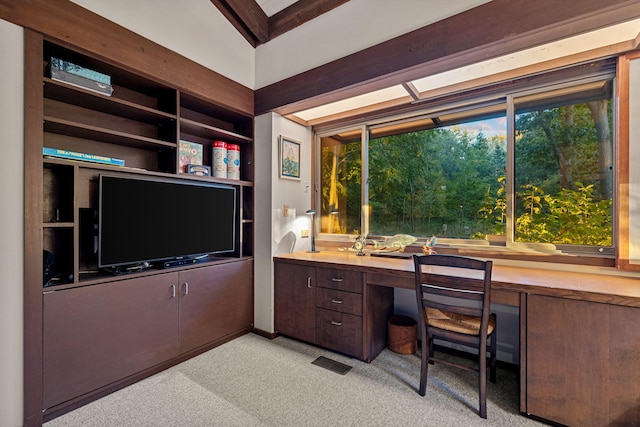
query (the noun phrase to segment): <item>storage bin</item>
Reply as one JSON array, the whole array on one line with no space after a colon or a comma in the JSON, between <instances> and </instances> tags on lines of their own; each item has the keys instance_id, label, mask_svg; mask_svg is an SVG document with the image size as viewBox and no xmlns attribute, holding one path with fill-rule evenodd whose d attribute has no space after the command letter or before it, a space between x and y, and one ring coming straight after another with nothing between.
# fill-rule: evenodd
<instances>
[{"instance_id":1,"label":"storage bin","mask_svg":"<svg viewBox=\"0 0 640 427\"><path fill-rule=\"evenodd\" d=\"M417 349L417 322L411 317L399 315L393 315L388 320L388 346L390 350L400 354L414 354Z\"/></svg>"}]
</instances>

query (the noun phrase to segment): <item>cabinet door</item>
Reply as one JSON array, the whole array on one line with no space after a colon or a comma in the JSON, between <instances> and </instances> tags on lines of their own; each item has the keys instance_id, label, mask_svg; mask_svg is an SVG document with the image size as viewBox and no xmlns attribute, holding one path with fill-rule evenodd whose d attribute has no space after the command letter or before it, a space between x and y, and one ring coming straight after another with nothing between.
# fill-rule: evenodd
<instances>
[{"instance_id":1,"label":"cabinet door","mask_svg":"<svg viewBox=\"0 0 640 427\"><path fill-rule=\"evenodd\" d=\"M275 263L275 328L277 332L312 343L315 339L315 299L314 295L315 279L315 268L282 263Z\"/></svg>"},{"instance_id":2,"label":"cabinet door","mask_svg":"<svg viewBox=\"0 0 640 427\"><path fill-rule=\"evenodd\" d=\"M177 284L177 274L163 274L47 293L43 297L44 312L43 355L43 407L48 408L126 377L177 356L178 352L178 298L173 297L172 285Z\"/></svg>"},{"instance_id":3,"label":"cabinet door","mask_svg":"<svg viewBox=\"0 0 640 427\"><path fill-rule=\"evenodd\" d=\"M215 341L221 340L236 334L249 331L253 323L253 261L247 260L184 271L180 273L180 292L181 296L180 313L180 352L184 353Z\"/></svg>"},{"instance_id":4,"label":"cabinet door","mask_svg":"<svg viewBox=\"0 0 640 427\"><path fill-rule=\"evenodd\" d=\"M637 327L640 322L640 308L628 307L551 297L529 295L527 301L527 375L526 384L527 413L566 425L594 426L611 425L640 425L640 411L638 407L640 395L640 332Z\"/></svg>"}]
</instances>

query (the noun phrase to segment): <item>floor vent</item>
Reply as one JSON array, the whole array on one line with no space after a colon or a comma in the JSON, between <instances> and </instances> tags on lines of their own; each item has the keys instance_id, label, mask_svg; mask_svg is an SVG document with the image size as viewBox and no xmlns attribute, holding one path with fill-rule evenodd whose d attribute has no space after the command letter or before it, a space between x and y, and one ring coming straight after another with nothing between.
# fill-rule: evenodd
<instances>
[{"instance_id":1,"label":"floor vent","mask_svg":"<svg viewBox=\"0 0 640 427\"><path fill-rule=\"evenodd\" d=\"M330 359L323 356L320 356L311 363L318 366L319 366L339 374L344 375L351 370L352 367L347 365Z\"/></svg>"}]
</instances>

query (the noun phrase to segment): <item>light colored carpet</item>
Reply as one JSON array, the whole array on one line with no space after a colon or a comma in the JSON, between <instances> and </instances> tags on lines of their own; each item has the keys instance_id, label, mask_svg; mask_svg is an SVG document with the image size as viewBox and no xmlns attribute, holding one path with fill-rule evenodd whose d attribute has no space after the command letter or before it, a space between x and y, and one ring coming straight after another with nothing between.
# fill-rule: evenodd
<instances>
[{"instance_id":1,"label":"light colored carpet","mask_svg":"<svg viewBox=\"0 0 640 427\"><path fill-rule=\"evenodd\" d=\"M430 366L427 395L422 397L417 394L420 361L418 355L399 355L386 349L370 364L353 359L283 337L271 340L252 334L248 334L48 422L45 427L174 426L383 426L413 425L420 426L535 426L544 425L519 414L517 373L498 369L497 384L488 383L488 420L483 420L477 414L477 377L473 374L443 365ZM341 375L310 363L319 356L323 356L354 367L345 375Z\"/></svg>"}]
</instances>

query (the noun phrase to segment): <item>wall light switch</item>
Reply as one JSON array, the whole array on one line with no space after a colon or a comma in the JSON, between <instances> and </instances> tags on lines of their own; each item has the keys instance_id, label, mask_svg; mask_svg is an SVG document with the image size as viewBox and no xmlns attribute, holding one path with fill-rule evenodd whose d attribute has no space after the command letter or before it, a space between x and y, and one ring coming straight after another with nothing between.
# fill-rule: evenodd
<instances>
[{"instance_id":1,"label":"wall light switch","mask_svg":"<svg viewBox=\"0 0 640 427\"><path fill-rule=\"evenodd\" d=\"M283 215L284 217L288 217L289 215L289 207L286 203L283 207Z\"/></svg>"},{"instance_id":2,"label":"wall light switch","mask_svg":"<svg viewBox=\"0 0 640 427\"><path fill-rule=\"evenodd\" d=\"M309 230L301 230L300 235L301 233L301 238L308 238L309 236Z\"/></svg>"}]
</instances>

